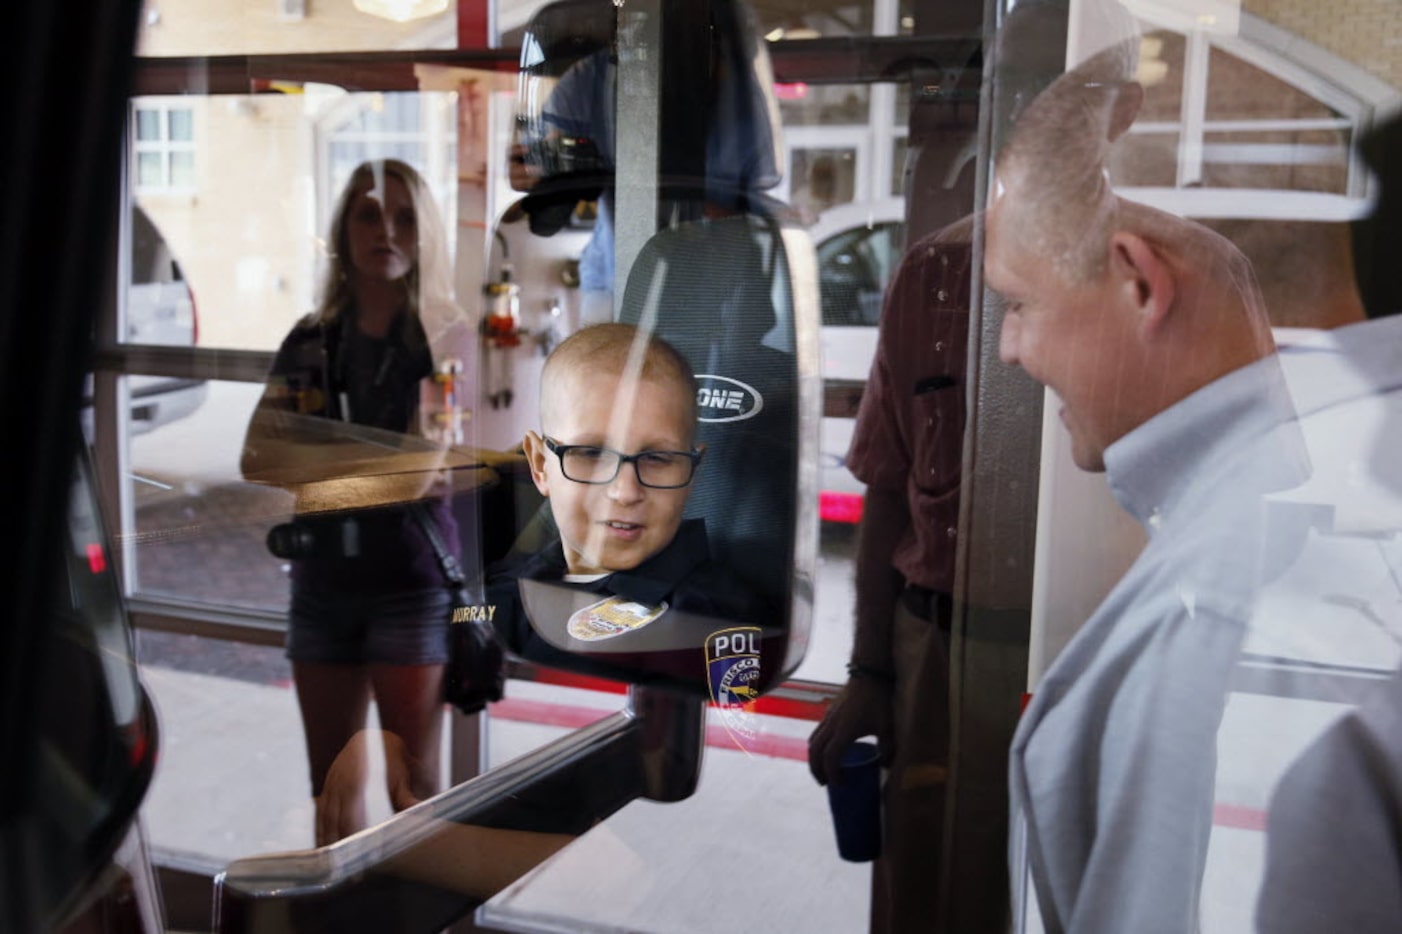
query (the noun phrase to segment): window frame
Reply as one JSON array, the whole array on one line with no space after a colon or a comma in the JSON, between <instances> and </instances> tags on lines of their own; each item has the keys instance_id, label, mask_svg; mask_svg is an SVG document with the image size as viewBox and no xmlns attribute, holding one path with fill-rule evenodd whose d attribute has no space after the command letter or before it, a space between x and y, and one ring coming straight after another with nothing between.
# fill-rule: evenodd
<instances>
[{"instance_id":1,"label":"window frame","mask_svg":"<svg viewBox=\"0 0 1402 934\"><path fill-rule=\"evenodd\" d=\"M131 101L128 131L131 187L133 191L145 194L182 194L193 195L197 187L194 179L198 168L198 140L194 109L178 99L145 98ZM155 182L142 182L141 177L141 156L154 154L159 158L160 178ZM170 131L173 115L183 113L190 122L190 140L172 140ZM141 114L156 114L160 134L158 139L141 139L139 130ZM187 153L191 160L189 184L175 182L174 156Z\"/></svg>"},{"instance_id":2,"label":"window frame","mask_svg":"<svg viewBox=\"0 0 1402 934\"><path fill-rule=\"evenodd\" d=\"M478 67L501 71L514 67L518 52L513 49L484 49L467 51L428 50L370 53L224 56L212 59L138 58L126 153L135 161L135 98L156 102L163 116L180 106L181 94L197 89L207 95L249 94L250 84L272 80L343 81L349 91L420 90L414 70L420 64ZM790 147L854 147L869 171L858 171L857 199L881 197L896 181L892 157L897 141L909 133L897 111L897 78L887 77L881 70L907 53L906 39L897 36L896 0L875 0L879 12L873 36L854 40L781 41L770 44L777 81L811 80L864 82L872 89L868 122L788 129ZM125 452L127 402L121 376L142 375L262 382L273 357L272 352L205 347L155 347L120 343L104 317L95 371L95 417L101 448ZM1243 12L1238 36L1212 36L1211 43L1303 89L1355 120L1355 133L1370 127L1377 115L1402 102L1402 96L1352 65ZM1191 216L1303 216L1333 220L1352 219L1365 209L1371 184L1360 163L1356 175L1351 166L1350 185L1364 187L1363 196L1340 196L1306 192L1236 192L1224 202L1221 190L1124 188L1124 195ZM239 611L211 612L209 608L139 591L130 576L123 582L137 625L217 631L223 638L266 641L278 615ZM124 453L101 462L104 485L120 490L125 472ZM1172 29L1153 3L1139 2L1133 10L1144 22ZM319 166L326 167L333 132L319 129L313 142ZM131 528L130 501L108 520L114 530ZM130 536L121 536L124 574L132 575ZM1137 131L1160 132L1182 124L1153 125ZM123 193L123 205L139 189L132 181ZM194 151L198 146L198 125L193 126L196 140L180 144ZM1221 128L1202 120L1201 132Z\"/></svg>"},{"instance_id":3,"label":"window frame","mask_svg":"<svg viewBox=\"0 0 1402 934\"><path fill-rule=\"evenodd\" d=\"M1128 135L1178 134L1177 181L1173 187L1120 186L1122 196L1194 218L1313 219L1327 221L1352 221L1367 215L1377 187L1355 146L1349 149L1346 191L1342 194L1303 191L1198 187L1194 184L1201 176L1210 133L1334 129L1347 130L1354 140L1370 129L1381 115L1402 105L1402 94L1351 63L1243 10L1235 33L1204 30L1177 10L1150 0L1130 3L1131 12L1148 28L1176 32L1185 38L1183 110L1179 120L1135 123ZM1210 76L1209 61L1213 48L1286 83L1343 116L1335 119L1289 118L1255 120L1207 120L1205 113Z\"/></svg>"}]
</instances>

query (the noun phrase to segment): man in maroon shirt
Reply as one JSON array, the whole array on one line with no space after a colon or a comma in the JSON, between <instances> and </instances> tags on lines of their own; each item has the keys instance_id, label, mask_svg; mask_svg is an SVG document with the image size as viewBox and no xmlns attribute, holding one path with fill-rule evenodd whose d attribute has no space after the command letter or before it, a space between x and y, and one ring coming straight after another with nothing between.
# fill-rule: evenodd
<instances>
[{"instance_id":1,"label":"man in maroon shirt","mask_svg":"<svg viewBox=\"0 0 1402 934\"><path fill-rule=\"evenodd\" d=\"M857 547L855 629L848 681L809 741L810 770L821 785L835 776L843 750L861 736L876 735L885 761L883 850L874 867L870 931L874 934L940 931L940 865L949 746L949 646L966 404L966 374L974 221L972 214L947 225L908 248L886 294L877 351L859 411L847 465L868 487ZM1007 121L1062 67L1065 51L1067 4L1062 0L1037 0L1019 5L997 34L993 66L984 76L996 81L995 106ZM913 188L912 214L947 218L967 209L942 182L933 189ZM959 150L947 128L928 139L936 154ZM934 166L941 180L951 174L947 166ZM956 154L953 165L971 172Z\"/></svg>"},{"instance_id":2,"label":"man in maroon shirt","mask_svg":"<svg viewBox=\"0 0 1402 934\"><path fill-rule=\"evenodd\" d=\"M842 750L860 736L876 734L889 770L884 789L883 850L873 874L871 931L931 930L937 913L940 842L948 752L948 652L965 410L965 389L972 222L966 219L922 240L908 251L888 291L876 356L860 408L848 463L854 475L868 486L856 557L856 624L848 683L810 740L810 767L820 784L835 776Z\"/></svg>"}]
</instances>

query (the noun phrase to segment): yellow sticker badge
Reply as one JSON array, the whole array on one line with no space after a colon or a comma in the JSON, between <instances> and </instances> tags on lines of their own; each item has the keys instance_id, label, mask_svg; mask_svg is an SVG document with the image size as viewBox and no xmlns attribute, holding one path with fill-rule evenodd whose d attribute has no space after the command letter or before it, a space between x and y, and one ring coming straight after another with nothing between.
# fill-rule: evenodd
<instances>
[{"instance_id":1,"label":"yellow sticker badge","mask_svg":"<svg viewBox=\"0 0 1402 934\"><path fill-rule=\"evenodd\" d=\"M654 607L617 596L612 596L574 612L568 620L567 631L571 637L583 641L597 641L609 639L640 629L656 620L668 609L666 602Z\"/></svg>"},{"instance_id":2,"label":"yellow sticker badge","mask_svg":"<svg viewBox=\"0 0 1402 934\"><path fill-rule=\"evenodd\" d=\"M748 752L757 735L755 716L750 708L759 695L760 677L760 627L735 627L713 632L706 638L705 646L708 681L712 700L727 731L740 747Z\"/></svg>"}]
</instances>

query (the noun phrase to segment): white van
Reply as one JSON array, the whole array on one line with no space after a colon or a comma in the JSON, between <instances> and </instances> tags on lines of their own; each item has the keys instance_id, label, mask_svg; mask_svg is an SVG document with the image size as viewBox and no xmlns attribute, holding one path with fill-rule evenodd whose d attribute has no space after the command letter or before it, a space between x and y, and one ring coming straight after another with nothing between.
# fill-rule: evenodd
<instances>
[{"instance_id":1,"label":"white van","mask_svg":"<svg viewBox=\"0 0 1402 934\"><path fill-rule=\"evenodd\" d=\"M195 346L198 341L198 315L194 297L179 264L159 230L140 206L133 204L131 219L131 276L126 295L125 332L121 339L127 343L166 346ZM140 434L190 415L204 403L209 389L203 379L134 375L127 378L130 400L130 432ZM86 435L90 437L92 387L90 378L86 386L82 419Z\"/></svg>"},{"instance_id":2,"label":"white van","mask_svg":"<svg viewBox=\"0 0 1402 934\"><path fill-rule=\"evenodd\" d=\"M822 309L821 360L826 395L820 445L820 516L826 521L854 523L860 518L865 488L846 468L846 456L853 432L857 409L874 355L885 288L901 258L905 244L905 200L894 198L840 205L824 212L808 230L817 250Z\"/></svg>"}]
</instances>

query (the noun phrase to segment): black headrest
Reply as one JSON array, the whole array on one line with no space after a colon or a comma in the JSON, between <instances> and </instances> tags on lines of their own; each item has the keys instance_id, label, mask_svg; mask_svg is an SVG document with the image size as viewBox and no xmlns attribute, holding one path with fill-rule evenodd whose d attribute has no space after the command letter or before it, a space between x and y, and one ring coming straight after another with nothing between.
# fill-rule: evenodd
<instances>
[{"instance_id":1,"label":"black headrest","mask_svg":"<svg viewBox=\"0 0 1402 934\"><path fill-rule=\"evenodd\" d=\"M792 555L789 546L796 523L797 439L797 376L788 270L777 222L766 216L736 215L684 224L660 231L644 245L631 269L622 299L621 320L648 330L675 346L690 362L698 379L700 422L696 438L708 448L688 501L687 516L705 518L714 554L762 592L781 600L787 598Z\"/></svg>"}]
</instances>

